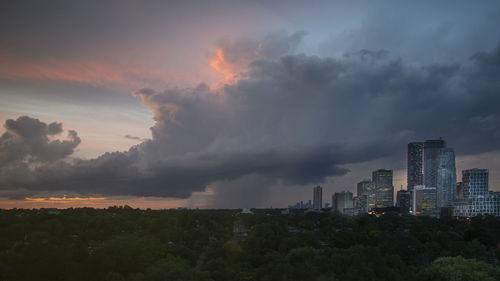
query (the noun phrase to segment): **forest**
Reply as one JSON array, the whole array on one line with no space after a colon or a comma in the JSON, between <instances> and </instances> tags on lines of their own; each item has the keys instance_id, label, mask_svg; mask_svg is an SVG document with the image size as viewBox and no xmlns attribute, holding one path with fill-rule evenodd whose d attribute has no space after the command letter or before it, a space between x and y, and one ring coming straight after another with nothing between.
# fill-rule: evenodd
<instances>
[{"instance_id":1,"label":"forest","mask_svg":"<svg viewBox=\"0 0 500 281\"><path fill-rule=\"evenodd\" d=\"M500 269L497 264L500 259L500 219L490 216L479 216L468 220L407 216L391 213L382 216L364 215L352 217L333 212L301 212L293 214L281 214L281 209L265 209L253 210L253 214L244 214L239 210L191 210L185 209L163 210L141 210L125 206L102 209L83 208L58 210L54 209L22 209L0 210L0 281L31 280L102 280L107 281L186 280L227 281L250 280L322 280L474 280L489 281L500 280Z\"/></svg>"}]
</instances>

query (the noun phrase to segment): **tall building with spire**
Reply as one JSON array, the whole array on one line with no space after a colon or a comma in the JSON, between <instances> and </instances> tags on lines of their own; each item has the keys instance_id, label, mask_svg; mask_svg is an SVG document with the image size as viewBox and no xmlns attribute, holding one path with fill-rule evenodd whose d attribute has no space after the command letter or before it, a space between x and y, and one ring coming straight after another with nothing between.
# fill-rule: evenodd
<instances>
[{"instance_id":1,"label":"tall building with spire","mask_svg":"<svg viewBox=\"0 0 500 281\"><path fill-rule=\"evenodd\" d=\"M407 165L407 189L411 192L414 186L423 184L423 156L424 142L412 142L408 144Z\"/></svg>"},{"instance_id":2,"label":"tall building with spire","mask_svg":"<svg viewBox=\"0 0 500 281\"><path fill-rule=\"evenodd\" d=\"M437 177L439 165L439 158L441 149L446 147L446 142L441 138L438 140L426 140L424 143L424 185L427 187L437 187Z\"/></svg>"},{"instance_id":3,"label":"tall building with spire","mask_svg":"<svg viewBox=\"0 0 500 281\"><path fill-rule=\"evenodd\" d=\"M322 187L318 185L319 186L314 187L313 192L313 209L320 210L322 207Z\"/></svg>"}]
</instances>

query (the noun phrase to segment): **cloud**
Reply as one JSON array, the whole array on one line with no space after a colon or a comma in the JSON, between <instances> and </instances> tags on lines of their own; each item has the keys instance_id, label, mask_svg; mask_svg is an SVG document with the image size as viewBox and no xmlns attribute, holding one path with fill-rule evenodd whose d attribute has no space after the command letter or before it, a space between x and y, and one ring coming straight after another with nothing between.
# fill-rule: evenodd
<instances>
[{"instance_id":1,"label":"cloud","mask_svg":"<svg viewBox=\"0 0 500 281\"><path fill-rule=\"evenodd\" d=\"M127 134L128 135L123 136L127 139L138 141L143 142L141 141L146 141L147 139L136 136L131 135Z\"/></svg>"},{"instance_id":2,"label":"cloud","mask_svg":"<svg viewBox=\"0 0 500 281\"><path fill-rule=\"evenodd\" d=\"M249 64L257 59L265 59L274 60L285 54L293 53L304 37L307 33L303 31L298 31L291 34L285 31L280 31L267 34L262 40L258 40L247 38L236 40L221 39L216 42L216 51L208 57L208 64L221 73L226 76L226 82L235 81L245 76L248 69Z\"/></svg>"},{"instance_id":3,"label":"cloud","mask_svg":"<svg viewBox=\"0 0 500 281\"><path fill-rule=\"evenodd\" d=\"M93 58L63 59L56 59L52 58L35 60L31 60L13 55L12 53L4 52L0 52L0 63L3 67L0 70L0 78L18 81L61 81L85 84L114 91L130 91L133 89L154 85L160 87L175 83L185 83L186 75L178 72L172 71L164 67L160 67L151 63L141 63L127 59L121 59L121 62L91 59Z\"/></svg>"},{"instance_id":4,"label":"cloud","mask_svg":"<svg viewBox=\"0 0 500 281\"><path fill-rule=\"evenodd\" d=\"M48 124L26 116L22 116L15 120L10 119L5 121L3 126L6 131L0 138L0 167L18 164L39 163L50 163L64 158L72 154L74 150L81 141L76 132L72 130L68 131L68 139L62 141L57 139L51 140L52 137L62 133L62 124L55 122Z\"/></svg>"},{"instance_id":5,"label":"cloud","mask_svg":"<svg viewBox=\"0 0 500 281\"><path fill-rule=\"evenodd\" d=\"M151 129L152 138L139 144L124 152L111 152L90 160L66 159L80 141L75 133L70 133L67 141L48 141L51 136L62 131L60 123L47 124L27 117L6 121L7 133L2 136L2 172L0 186L5 189L23 188L34 192L56 190L69 190L82 194L154 196L186 198L214 183L220 183L221 191L245 178L254 179L256 183L287 185L307 185L321 183L330 176L342 176L349 172L344 166L391 156L409 140L422 140L442 136L461 154L471 154L500 149L499 128L496 121L499 111L500 45L488 52L477 52L466 64L434 64L422 66L407 65L402 59L392 59L383 52L365 50L340 58L309 56L302 54L288 54L290 44L272 43L270 50L282 49L283 56L268 50L269 55L256 56L248 65L245 74L233 83L220 88L212 88L202 83L192 88L172 88L162 91L143 89L134 93L153 114L155 123ZM226 47L228 53L240 54L242 47L236 44L236 50ZM37 165L30 165L26 157L36 159ZM231 62L238 64L238 60L231 58Z\"/></svg>"}]
</instances>

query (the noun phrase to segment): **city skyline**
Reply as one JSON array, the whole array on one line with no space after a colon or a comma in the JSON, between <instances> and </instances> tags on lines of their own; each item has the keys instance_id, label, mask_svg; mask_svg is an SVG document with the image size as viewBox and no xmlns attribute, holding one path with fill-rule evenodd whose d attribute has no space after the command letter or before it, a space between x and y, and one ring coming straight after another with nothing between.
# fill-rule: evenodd
<instances>
[{"instance_id":1,"label":"city skyline","mask_svg":"<svg viewBox=\"0 0 500 281\"><path fill-rule=\"evenodd\" d=\"M352 216L367 213L384 213L389 211L404 214L423 215L436 217L443 216L470 217L480 214L491 214L500 217L500 192L490 189L489 180L489 169L483 169L475 168L462 170L459 182L455 162L455 153L453 148L447 147L444 139L440 138L436 140L427 140L423 142L409 142L407 148L407 166L408 176L406 189L395 190L393 183L393 171L386 169L378 169L372 172L372 179L364 179L357 183L355 195L349 191L334 192L331 196L331 207L321 205L322 195L322 187L316 186L313 190L313 200L314 204L301 202L294 205L288 205L289 209L331 210ZM429 185L422 184L425 180ZM425 175L426 171L429 175Z\"/></svg>"},{"instance_id":2,"label":"city skyline","mask_svg":"<svg viewBox=\"0 0 500 281\"><path fill-rule=\"evenodd\" d=\"M400 186L412 185L445 186L450 190L460 171L475 168L489 168L490 189L500 191L500 88L496 77L500 77L500 3L488 0L480 5L463 1L400 3L343 2L319 1L315 3L248 0L208 3L204 1L139 3L135 1L69 3L65 1L4 4L0 14L0 208L71 207L122 205L144 208L217 208L284 207L293 202L311 199L310 188L320 184L324 196L343 191L356 192L357 184L378 169L392 170L392 193L387 186L386 197L394 203ZM408 145L413 141L429 147L422 163L410 169L408 165ZM449 161L437 162L444 145L428 143L441 137L447 142ZM446 192L437 195L443 203L450 200ZM419 166L435 167L419 175ZM421 155L417 144L414 155ZM438 182L437 172L445 176Z\"/></svg>"}]
</instances>

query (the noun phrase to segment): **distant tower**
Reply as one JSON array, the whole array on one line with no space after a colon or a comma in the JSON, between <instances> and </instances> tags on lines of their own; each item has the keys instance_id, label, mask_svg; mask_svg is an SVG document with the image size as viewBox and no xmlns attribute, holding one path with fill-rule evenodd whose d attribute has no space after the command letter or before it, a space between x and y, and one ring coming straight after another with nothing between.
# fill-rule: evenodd
<instances>
[{"instance_id":1,"label":"distant tower","mask_svg":"<svg viewBox=\"0 0 500 281\"><path fill-rule=\"evenodd\" d=\"M455 157L454 150L451 148L441 148L439 158L439 163L437 175L437 184L436 188L437 194L437 207L439 208L452 206L454 201L456 197L456 188L457 182L456 178Z\"/></svg>"},{"instance_id":2,"label":"distant tower","mask_svg":"<svg viewBox=\"0 0 500 281\"><path fill-rule=\"evenodd\" d=\"M374 186L376 206L377 208L386 207L394 207L394 198L393 175L393 170L378 169L372 173L372 183Z\"/></svg>"},{"instance_id":3,"label":"distant tower","mask_svg":"<svg viewBox=\"0 0 500 281\"><path fill-rule=\"evenodd\" d=\"M413 142L408 144L407 165L407 189L411 192L414 186L423 184L423 156L424 142Z\"/></svg>"},{"instance_id":4,"label":"distant tower","mask_svg":"<svg viewBox=\"0 0 500 281\"><path fill-rule=\"evenodd\" d=\"M439 164L439 158L441 149L446 147L446 142L441 139L437 140L429 140L425 141L424 146L424 185L427 187L437 187L437 176Z\"/></svg>"},{"instance_id":5,"label":"distant tower","mask_svg":"<svg viewBox=\"0 0 500 281\"><path fill-rule=\"evenodd\" d=\"M316 186L313 190L313 209L320 210L322 207L322 187L320 186Z\"/></svg>"}]
</instances>

